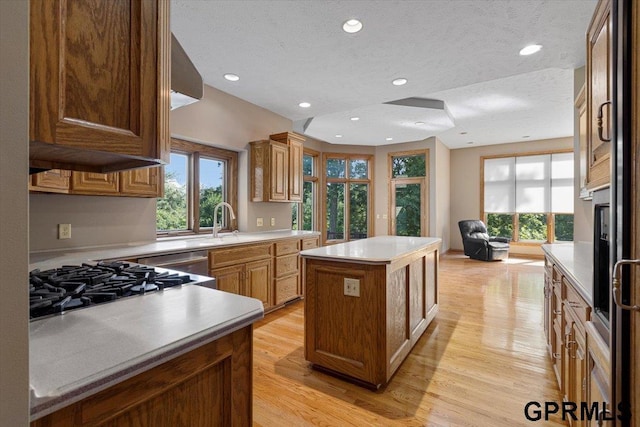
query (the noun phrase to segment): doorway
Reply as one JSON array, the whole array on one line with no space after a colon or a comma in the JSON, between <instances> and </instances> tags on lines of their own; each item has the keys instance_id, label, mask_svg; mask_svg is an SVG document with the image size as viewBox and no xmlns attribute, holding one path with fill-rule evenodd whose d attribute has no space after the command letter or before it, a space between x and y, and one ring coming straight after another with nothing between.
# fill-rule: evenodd
<instances>
[{"instance_id":1,"label":"doorway","mask_svg":"<svg viewBox=\"0 0 640 427\"><path fill-rule=\"evenodd\" d=\"M408 152L390 153L388 157L388 166L390 179L390 190L389 199L390 203L389 218L389 234L399 236L413 236L417 237L428 236L428 166L429 154L428 149Z\"/></svg>"}]
</instances>

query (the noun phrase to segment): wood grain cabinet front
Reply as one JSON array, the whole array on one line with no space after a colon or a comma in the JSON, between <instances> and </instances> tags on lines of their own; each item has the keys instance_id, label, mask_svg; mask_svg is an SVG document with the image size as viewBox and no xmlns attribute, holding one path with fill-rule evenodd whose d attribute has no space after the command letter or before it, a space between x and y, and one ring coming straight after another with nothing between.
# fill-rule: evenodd
<instances>
[{"instance_id":1,"label":"wood grain cabinet front","mask_svg":"<svg viewBox=\"0 0 640 427\"><path fill-rule=\"evenodd\" d=\"M31 427L116 426L160 427L191 426L248 426L252 424L252 326L247 326L135 376L32 422Z\"/></svg>"},{"instance_id":2,"label":"wood grain cabinet front","mask_svg":"<svg viewBox=\"0 0 640 427\"><path fill-rule=\"evenodd\" d=\"M290 132L277 134L271 135L269 140L255 141L251 142L251 163L250 167L251 179L251 198L253 202L302 202L303 174L302 166L303 160L303 143L305 139L301 136Z\"/></svg>"},{"instance_id":3,"label":"wood grain cabinet front","mask_svg":"<svg viewBox=\"0 0 640 427\"><path fill-rule=\"evenodd\" d=\"M587 166L587 189L594 190L608 186L610 182L610 176L611 162L610 157L612 132L611 119L612 103L612 71L613 67L612 54L612 33L611 0L600 0L597 6L587 33L586 51L587 55L586 70L587 132L588 157Z\"/></svg>"},{"instance_id":4,"label":"wood grain cabinet front","mask_svg":"<svg viewBox=\"0 0 640 427\"><path fill-rule=\"evenodd\" d=\"M264 243L251 245L243 245L213 249L209 251L209 276L216 278L216 287L220 290L259 299L263 304L265 311L273 306L272 243Z\"/></svg>"},{"instance_id":5,"label":"wood grain cabinet front","mask_svg":"<svg viewBox=\"0 0 640 427\"><path fill-rule=\"evenodd\" d=\"M170 51L169 0L124 0L120 1L104 0L30 0L30 166L94 172L113 172L168 162L170 150L169 129Z\"/></svg>"}]
</instances>

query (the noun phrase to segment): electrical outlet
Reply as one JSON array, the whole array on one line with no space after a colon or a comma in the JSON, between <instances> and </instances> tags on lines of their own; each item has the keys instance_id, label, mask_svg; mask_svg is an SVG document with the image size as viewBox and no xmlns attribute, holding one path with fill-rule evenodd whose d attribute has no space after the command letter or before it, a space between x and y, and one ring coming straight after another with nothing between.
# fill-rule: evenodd
<instances>
[{"instance_id":1,"label":"electrical outlet","mask_svg":"<svg viewBox=\"0 0 640 427\"><path fill-rule=\"evenodd\" d=\"M262 227L263 225L263 218L259 217L261 218L257 218L257 227Z\"/></svg>"},{"instance_id":2,"label":"electrical outlet","mask_svg":"<svg viewBox=\"0 0 640 427\"><path fill-rule=\"evenodd\" d=\"M275 218L273 217L272 217L270 222L271 226L275 226L276 222Z\"/></svg>"},{"instance_id":3,"label":"electrical outlet","mask_svg":"<svg viewBox=\"0 0 640 427\"><path fill-rule=\"evenodd\" d=\"M356 297L360 297L360 279L344 278L344 295L349 296Z\"/></svg>"},{"instance_id":4,"label":"electrical outlet","mask_svg":"<svg viewBox=\"0 0 640 427\"><path fill-rule=\"evenodd\" d=\"M71 237L71 224L58 224L58 239L70 239Z\"/></svg>"}]
</instances>

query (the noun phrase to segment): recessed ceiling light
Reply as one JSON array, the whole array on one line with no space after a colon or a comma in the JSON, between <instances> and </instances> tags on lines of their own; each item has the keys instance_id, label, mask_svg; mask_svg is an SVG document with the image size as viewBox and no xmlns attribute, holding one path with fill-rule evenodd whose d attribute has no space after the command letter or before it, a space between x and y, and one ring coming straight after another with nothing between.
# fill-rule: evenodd
<instances>
[{"instance_id":1,"label":"recessed ceiling light","mask_svg":"<svg viewBox=\"0 0 640 427\"><path fill-rule=\"evenodd\" d=\"M340 134L336 134L335 137L337 138L341 138L344 136Z\"/></svg>"},{"instance_id":2,"label":"recessed ceiling light","mask_svg":"<svg viewBox=\"0 0 640 427\"><path fill-rule=\"evenodd\" d=\"M235 74L229 73L225 74L224 73L224 78L229 81L233 81L234 82L239 80L239 76Z\"/></svg>"},{"instance_id":3,"label":"recessed ceiling light","mask_svg":"<svg viewBox=\"0 0 640 427\"><path fill-rule=\"evenodd\" d=\"M425 124L424 122L419 121L414 123L416 124L414 125L420 126Z\"/></svg>"},{"instance_id":4,"label":"recessed ceiling light","mask_svg":"<svg viewBox=\"0 0 640 427\"><path fill-rule=\"evenodd\" d=\"M460 131L460 135L465 135L468 133L466 131L462 131L461 133Z\"/></svg>"},{"instance_id":5,"label":"recessed ceiling light","mask_svg":"<svg viewBox=\"0 0 640 427\"><path fill-rule=\"evenodd\" d=\"M526 135L521 137L524 139L531 137L528 135Z\"/></svg>"},{"instance_id":6,"label":"recessed ceiling light","mask_svg":"<svg viewBox=\"0 0 640 427\"><path fill-rule=\"evenodd\" d=\"M393 85L400 86L405 84L409 81L405 78L398 78L392 81L392 83Z\"/></svg>"},{"instance_id":7,"label":"recessed ceiling light","mask_svg":"<svg viewBox=\"0 0 640 427\"><path fill-rule=\"evenodd\" d=\"M466 143L470 145L473 144L475 143L473 141L470 141Z\"/></svg>"},{"instance_id":8,"label":"recessed ceiling light","mask_svg":"<svg viewBox=\"0 0 640 427\"><path fill-rule=\"evenodd\" d=\"M312 105L310 103L306 102L302 102L298 104L300 106L298 107L304 108L308 108Z\"/></svg>"},{"instance_id":9,"label":"recessed ceiling light","mask_svg":"<svg viewBox=\"0 0 640 427\"><path fill-rule=\"evenodd\" d=\"M353 121L357 121L361 119L358 117L351 117L350 120Z\"/></svg>"},{"instance_id":10,"label":"recessed ceiling light","mask_svg":"<svg viewBox=\"0 0 640 427\"><path fill-rule=\"evenodd\" d=\"M355 19L348 19L343 25L343 30L348 33L356 33L360 31L363 27L363 25L359 20Z\"/></svg>"},{"instance_id":11,"label":"recessed ceiling light","mask_svg":"<svg viewBox=\"0 0 640 427\"><path fill-rule=\"evenodd\" d=\"M388 137L387 136L386 141L391 141L394 139L392 137Z\"/></svg>"},{"instance_id":12,"label":"recessed ceiling light","mask_svg":"<svg viewBox=\"0 0 640 427\"><path fill-rule=\"evenodd\" d=\"M520 50L519 54L523 56L530 55L536 53L541 50L542 46L543 45L537 45L533 44L535 45L529 45L525 47Z\"/></svg>"}]
</instances>

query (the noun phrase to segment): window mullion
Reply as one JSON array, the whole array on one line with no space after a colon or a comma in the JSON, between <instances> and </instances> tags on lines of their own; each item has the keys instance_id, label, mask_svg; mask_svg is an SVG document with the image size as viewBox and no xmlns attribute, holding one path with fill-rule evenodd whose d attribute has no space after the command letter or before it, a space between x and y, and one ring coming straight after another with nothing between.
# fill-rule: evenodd
<instances>
[{"instance_id":1,"label":"window mullion","mask_svg":"<svg viewBox=\"0 0 640 427\"><path fill-rule=\"evenodd\" d=\"M192 189L190 192L190 210L191 214L193 231L199 234L200 228L199 200L200 180L200 172L199 168L200 152L194 152L191 157L191 169L190 173L191 177L191 182L193 182Z\"/></svg>"}]
</instances>

